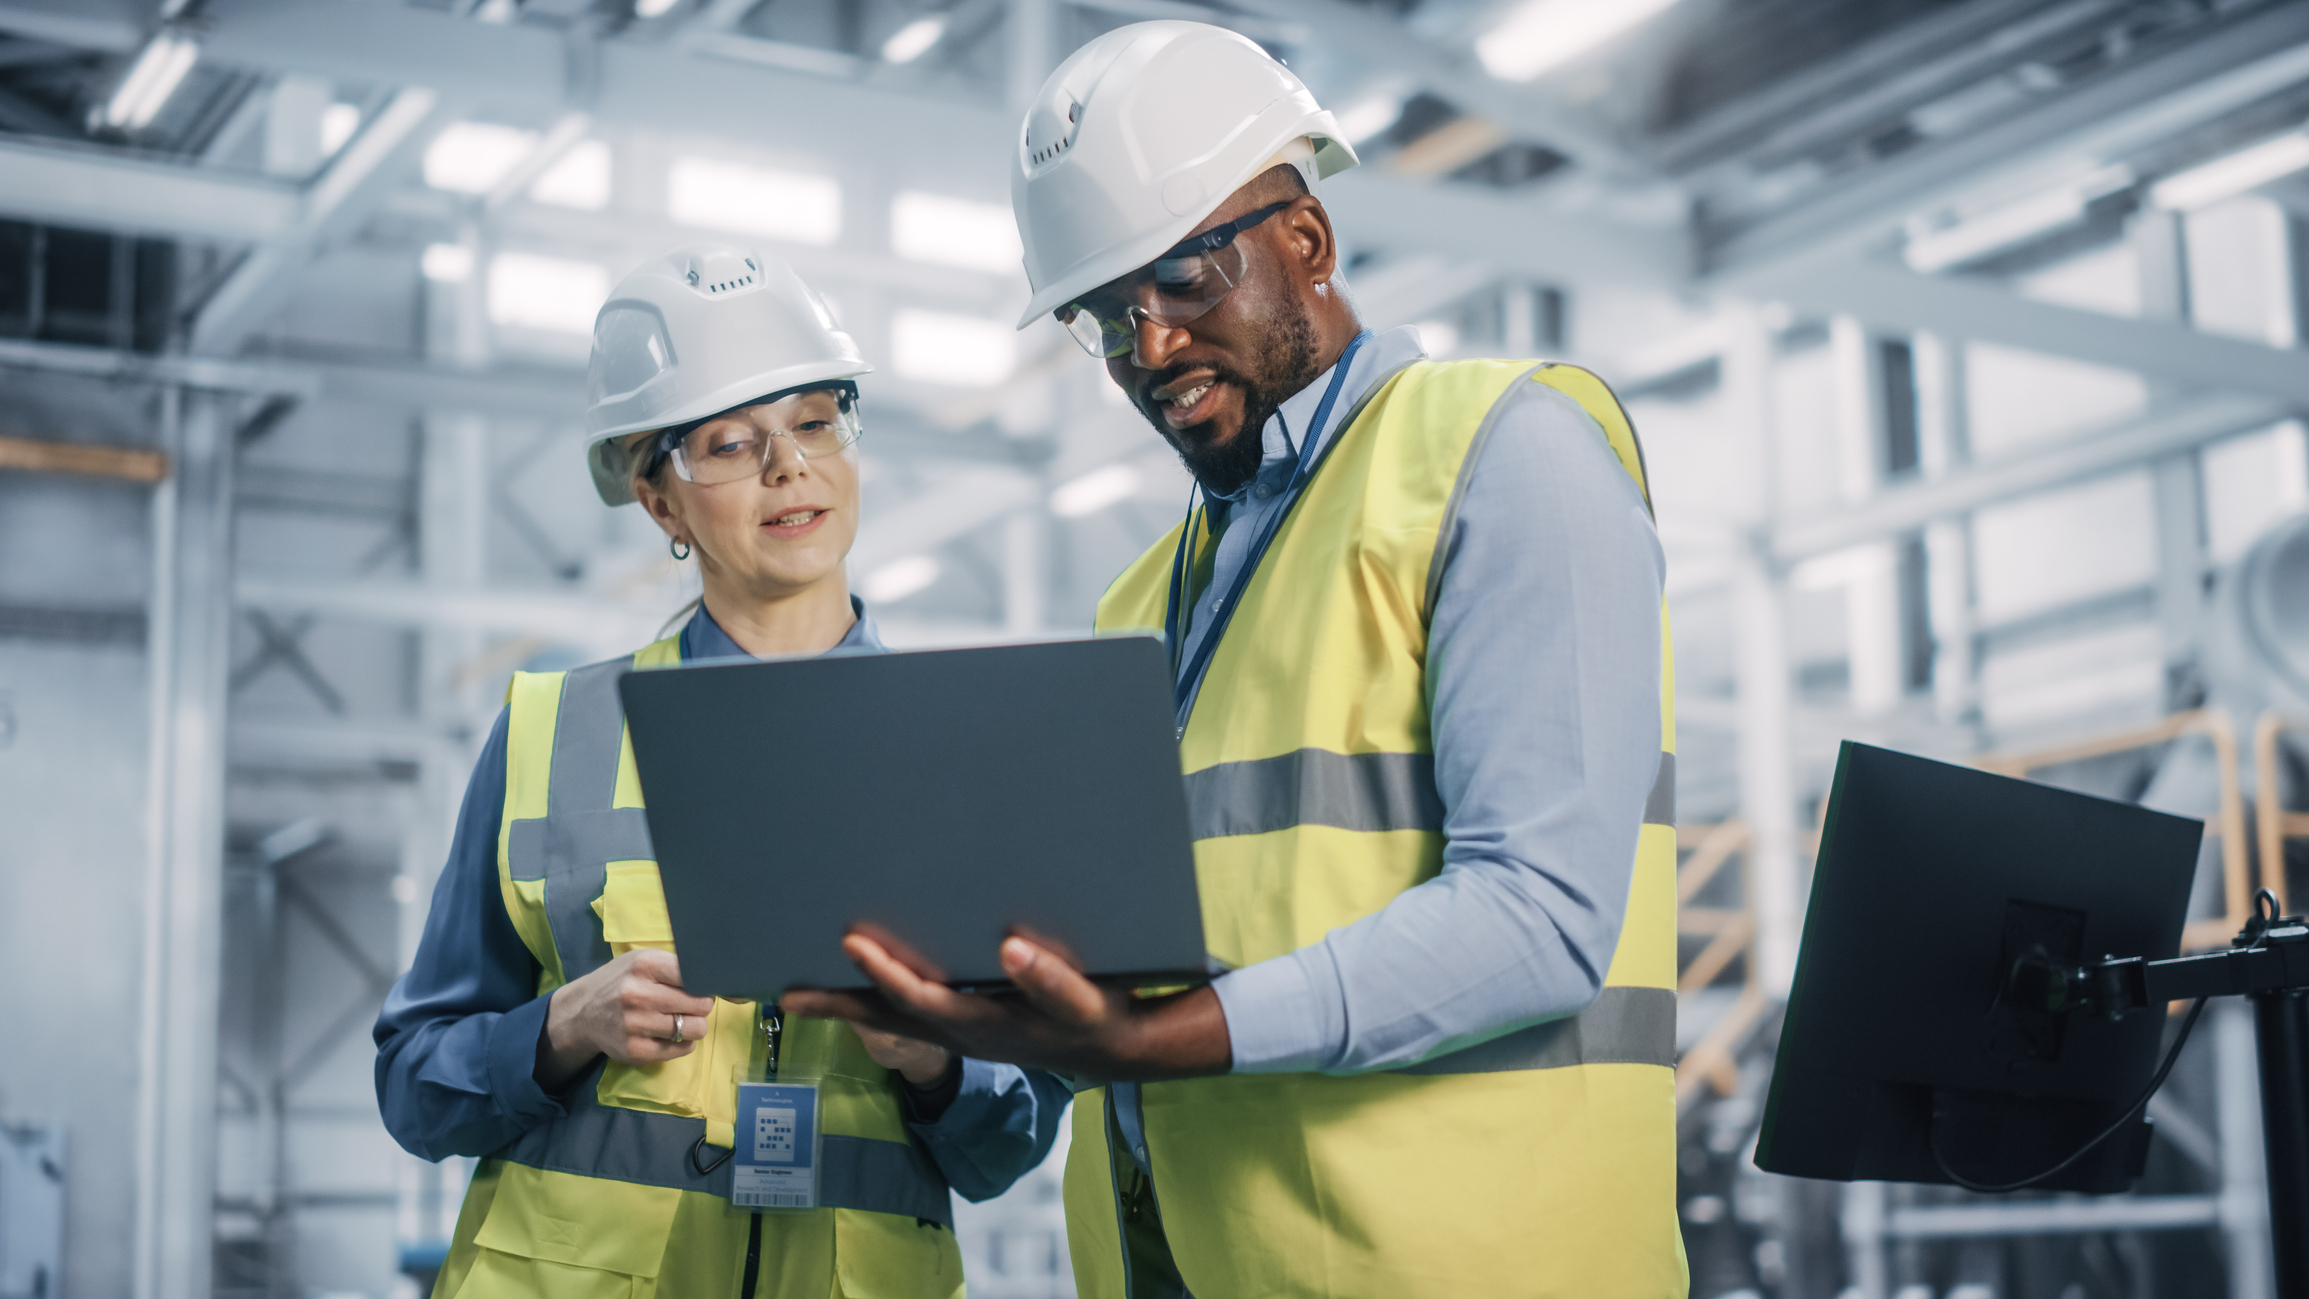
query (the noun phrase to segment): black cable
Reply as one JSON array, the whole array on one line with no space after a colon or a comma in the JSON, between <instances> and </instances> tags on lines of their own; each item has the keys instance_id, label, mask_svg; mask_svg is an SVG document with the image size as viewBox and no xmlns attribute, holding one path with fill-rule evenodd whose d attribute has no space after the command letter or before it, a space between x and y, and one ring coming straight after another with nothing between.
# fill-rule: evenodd
<instances>
[{"instance_id":1,"label":"black cable","mask_svg":"<svg viewBox=\"0 0 2309 1299\"><path fill-rule=\"evenodd\" d=\"M2021 1189L2040 1183L2064 1171L2130 1123L2165 1082L2209 997L2199 997L2186 1015L2175 1041L2140 1097L2113 1123L2055 1166L2025 1179L2003 1184L1976 1183L1951 1170L1940 1148L1940 1134L1936 1124L1927 1143L1937 1169L1954 1184L1975 1192L1998 1193ZM2254 916L2247 922L2246 931L2252 938L2240 951L2251 951L2262 947L2267 928L2278 919L2279 906L2274 892L2264 887L2254 894ZM1999 1001L2004 989L1998 988Z\"/></svg>"},{"instance_id":2,"label":"black cable","mask_svg":"<svg viewBox=\"0 0 2309 1299\"><path fill-rule=\"evenodd\" d=\"M2010 1183L1994 1184L1975 1182L1953 1171L1942 1154L1939 1127L1935 1124L1929 1146L1936 1168L1954 1184L1974 1192L1997 1193L2022 1189L2042 1182L2066 1170L2132 1122L2164 1082L2208 999L2200 996L2186 1014L2175 1041L2142 1094L2111 1124L2063 1160L2040 1173Z\"/></svg>"}]
</instances>

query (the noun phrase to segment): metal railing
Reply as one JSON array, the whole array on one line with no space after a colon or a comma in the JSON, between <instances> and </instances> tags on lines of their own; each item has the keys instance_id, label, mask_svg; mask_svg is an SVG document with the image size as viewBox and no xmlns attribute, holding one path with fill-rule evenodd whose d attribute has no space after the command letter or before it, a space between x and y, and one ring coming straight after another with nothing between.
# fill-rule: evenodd
<instances>
[{"instance_id":1,"label":"metal railing","mask_svg":"<svg viewBox=\"0 0 2309 1299\"><path fill-rule=\"evenodd\" d=\"M2309 734L2309 718L2287 716L2268 710L2257 721L2253 738L2256 779L2256 808L2261 884L2277 896L2280 914L2291 914L2284 867L2284 850L2287 839L2309 839L2309 811L2292 811L2285 807L2280 781L2279 736L2286 731Z\"/></svg>"},{"instance_id":2,"label":"metal railing","mask_svg":"<svg viewBox=\"0 0 2309 1299\"><path fill-rule=\"evenodd\" d=\"M2220 844L2224 889L2224 914L2186 925L2182 938L2183 950L2225 947L2250 918L2253 883L2245 809L2240 780L2239 755L2235 726L2226 712L2216 707L2172 714L2153 724L2036 750L1978 756L1971 761L1981 769L2022 778L2052 766L2150 748L2193 735L2206 736L2214 749L2219 775L2219 807L2204 833Z\"/></svg>"},{"instance_id":3,"label":"metal railing","mask_svg":"<svg viewBox=\"0 0 2309 1299\"><path fill-rule=\"evenodd\" d=\"M1754 956L1756 928L1752 889L1745 875L1749 830L1742 820L1730 820L1717 824L1678 827L1678 848L1683 855L1677 874L1678 938L1706 935L1708 942L1682 967L1676 984L1679 1000L1714 984L1735 959L1744 959L1744 984L1738 997L1677 1062L1675 1092L1679 1115L1700 1096L1703 1087L1712 1087L1717 1094L1731 1097L1739 1087L1738 1053L1769 1008L1770 1000L1762 989ZM1736 907L1699 907L1690 903L1737 858L1742 873L1741 904Z\"/></svg>"}]
</instances>

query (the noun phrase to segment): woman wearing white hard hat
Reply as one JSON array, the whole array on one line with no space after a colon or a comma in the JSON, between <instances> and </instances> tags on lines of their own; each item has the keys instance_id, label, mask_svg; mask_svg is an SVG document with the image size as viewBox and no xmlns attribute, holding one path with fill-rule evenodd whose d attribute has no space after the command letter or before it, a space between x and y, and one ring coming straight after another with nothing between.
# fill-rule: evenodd
<instances>
[{"instance_id":1,"label":"woman wearing white hard hat","mask_svg":"<svg viewBox=\"0 0 2309 1299\"><path fill-rule=\"evenodd\" d=\"M774 257L701 245L657 258L623 280L597 319L589 376L589 469L606 504L639 501L666 533L673 555L698 559L704 594L681 631L630 656L566 672L518 673L475 771L420 947L377 1022L379 1102L394 1138L419 1157L481 1156L435 1287L439 1296L959 1296L962 1283L949 1190L978 1201L999 1193L1048 1152L1067 1090L1049 1075L959 1058L938 1047L829 1020L784 1019L776 1007L692 997L683 990L655 862L621 810L640 807L614 681L626 671L701 659L881 650L872 622L847 587L843 563L858 528L858 378L871 371L819 297ZM816 1080L821 1150L813 1211L762 1213L732 1203L738 1079Z\"/></svg>"}]
</instances>

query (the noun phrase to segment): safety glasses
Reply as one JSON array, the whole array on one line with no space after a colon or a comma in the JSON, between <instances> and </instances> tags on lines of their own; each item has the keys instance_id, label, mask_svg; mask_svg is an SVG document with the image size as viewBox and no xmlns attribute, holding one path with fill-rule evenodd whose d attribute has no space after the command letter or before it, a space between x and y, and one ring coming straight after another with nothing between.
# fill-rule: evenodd
<instances>
[{"instance_id":1,"label":"safety glasses","mask_svg":"<svg viewBox=\"0 0 2309 1299\"><path fill-rule=\"evenodd\" d=\"M1121 356L1133 349L1139 321L1149 320L1166 327L1180 327L1206 314L1242 281L1245 265L1244 252L1235 246L1236 237L1290 206L1294 199L1269 205L1183 240L1143 268L1108 283L1054 313L1077 342L1093 357L1105 359Z\"/></svg>"},{"instance_id":2,"label":"safety glasses","mask_svg":"<svg viewBox=\"0 0 2309 1299\"><path fill-rule=\"evenodd\" d=\"M786 394L663 431L658 438L650 469L669 458L679 478L705 487L760 476L768 469L776 437L786 437L804 459L834 454L854 444L861 435L855 386L845 381L837 385Z\"/></svg>"}]
</instances>

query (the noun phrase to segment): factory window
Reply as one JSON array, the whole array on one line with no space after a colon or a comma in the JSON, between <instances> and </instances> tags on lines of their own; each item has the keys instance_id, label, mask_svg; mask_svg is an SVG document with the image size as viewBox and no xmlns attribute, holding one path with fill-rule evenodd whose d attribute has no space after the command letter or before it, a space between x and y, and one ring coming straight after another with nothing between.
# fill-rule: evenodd
<instances>
[{"instance_id":1,"label":"factory window","mask_svg":"<svg viewBox=\"0 0 2309 1299\"><path fill-rule=\"evenodd\" d=\"M601 140L583 140L574 145L540 174L530 187L529 196L537 202L584 210L599 210L607 206L611 196L612 162L610 147Z\"/></svg>"},{"instance_id":2,"label":"factory window","mask_svg":"<svg viewBox=\"0 0 2309 1299\"><path fill-rule=\"evenodd\" d=\"M490 319L498 324L543 331L584 334L590 332L595 316L608 293L609 285L605 271L598 265L520 253L502 253L493 258L489 266L488 309Z\"/></svg>"},{"instance_id":3,"label":"factory window","mask_svg":"<svg viewBox=\"0 0 2309 1299\"><path fill-rule=\"evenodd\" d=\"M700 158L676 158L669 171L668 214L677 223L815 245L832 244L840 234L841 200L839 184L830 178Z\"/></svg>"},{"instance_id":4,"label":"factory window","mask_svg":"<svg viewBox=\"0 0 2309 1299\"><path fill-rule=\"evenodd\" d=\"M907 192L897 195L892 208L892 249L902 258L1000 273L1020 269L1022 249L1013 215L1006 205L988 204L927 193Z\"/></svg>"},{"instance_id":5,"label":"factory window","mask_svg":"<svg viewBox=\"0 0 2309 1299\"><path fill-rule=\"evenodd\" d=\"M425 150L422 173L428 186L468 194L488 194L516 166L536 149L539 137L535 132L486 123L460 122L445 128Z\"/></svg>"},{"instance_id":6,"label":"factory window","mask_svg":"<svg viewBox=\"0 0 2309 1299\"><path fill-rule=\"evenodd\" d=\"M894 315L892 343L893 366L899 374L922 380L964 387L988 387L1007 379L1015 364L1016 334L1006 323L983 318L903 308Z\"/></svg>"}]
</instances>

